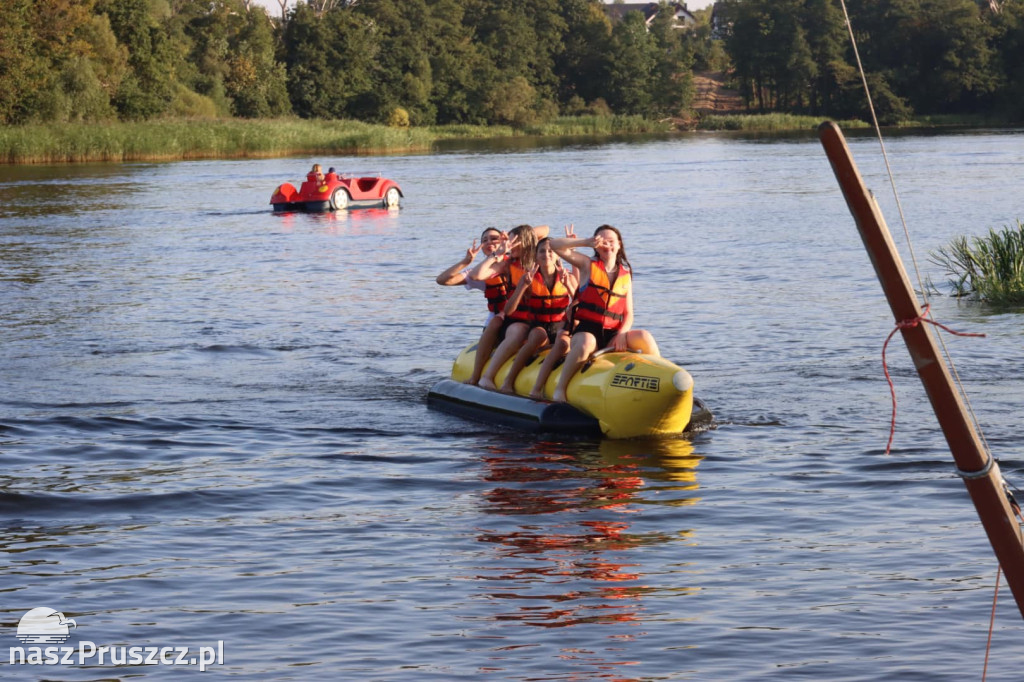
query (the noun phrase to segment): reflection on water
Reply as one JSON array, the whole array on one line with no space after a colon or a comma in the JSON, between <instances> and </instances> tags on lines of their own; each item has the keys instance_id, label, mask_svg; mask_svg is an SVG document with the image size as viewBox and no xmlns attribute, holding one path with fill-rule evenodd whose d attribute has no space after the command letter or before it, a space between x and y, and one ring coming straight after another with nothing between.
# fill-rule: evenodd
<instances>
[{"instance_id":1,"label":"reflection on water","mask_svg":"<svg viewBox=\"0 0 1024 682\"><path fill-rule=\"evenodd\" d=\"M375 235L391 233L397 224L401 209L397 207L381 208L354 209L342 211L327 211L319 213L289 212L273 212L273 216L278 220L284 231L290 232L296 229L312 225L326 229L328 233L342 232L353 235Z\"/></svg>"},{"instance_id":2,"label":"reflection on water","mask_svg":"<svg viewBox=\"0 0 1024 682\"><path fill-rule=\"evenodd\" d=\"M889 431L889 398L877 353L892 323L818 141L690 134L656 141L383 157L380 168L408 193L401 209L276 216L267 202L273 187L315 158L46 167L0 166L0 346L5 350L0 415L0 532L5 622L13 625L28 607L46 605L91 622L89 637L135 644L228 640L235 679L451 680L480 678L485 670L504 680L577 679L962 679L976 677L991 601L992 556L960 483L950 476L944 443L919 385L900 380L899 449L879 479L878 441ZM637 275L638 323L653 329L666 356L682 361L719 417L719 428L686 442L542 442L427 410L423 396L480 327L481 295L433 284L434 274L459 257L484 226L525 222L624 228ZM915 241L925 251L1017 216L1024 140L1019 133L894 139L894 156ZM985 342L952 339L958 362L1010 483L1020 482L1021 325L1019 316L941 297L933 301L936 317L956 328L985 328ZM1023 640L1011 600L1001 600L995 679L1014 680ZM885 186L876 140L857 137L850 144L869 185ZM150 668L99 671L66 667L45 674L62 679L170 675ZM894 354L889 370L913 377L910 357Z\"/></svg>"},{"instance_id":3,"label":"reflection on water","mask_svg":"<svg viewBox=\"0 0 1024 682\"><path fill-rule=\"evenodd\" d=\"M639 621L645 609L644 601L662 593L673 596L699 589L693 586L681 588L663 586L664 576L647 575L630 550L687 539L693 531L641 531L634 520L649 505L685 506L698 501L695 469L700 460L687 440L663 441L603 441L597 451L564 444L538 442L525 454L495 447L482 458L487 470L483 480L496 484L483 495L486 513L510 517L514 522L509 528L481 530L477 540L495 545L495 565L479 575L487 598L509 606L493 615L494 619L547 628L567 627L585 623L618 623Z\"/></svg>"},{"instance_id":4,"label":"reflection on water","mask_svg":"<svg viewBox=\"0 0 1024 682\"><path fill-rule=\"evenodd\" d=\"M132 205L132 202L142 202L140 196L144 191L146 185L130 180L124 169L113 166L82 168L83 172L72 181L67 180L65 167L48 166L36 168L9 170L7 176L0 172L0 219L24 219L45 218L56 213L79 214L89 212L103 212Z\"/></svg>"}]
</instances>

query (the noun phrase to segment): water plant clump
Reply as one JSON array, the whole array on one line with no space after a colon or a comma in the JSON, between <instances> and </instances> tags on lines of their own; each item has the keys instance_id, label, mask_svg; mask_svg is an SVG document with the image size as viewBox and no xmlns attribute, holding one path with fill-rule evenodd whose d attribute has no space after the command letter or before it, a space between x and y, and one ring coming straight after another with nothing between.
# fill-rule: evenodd
<instances>
[{"instance_id":1,"label":"water plant clump","mask_svg":"<svg viewBox=\"0 0 1024 682\"><path fill-rule=\"evenodd\" d=\"M994 304L1024 304L1024 224L1018 218L1016 227L1006 226L1000 232L991 227L987 236L969 238L960 235L945 246L931 253L931 261L945 268L946 274L951 276L950 283L954 296L968 296Z\"/></svg>"}]
</instances>

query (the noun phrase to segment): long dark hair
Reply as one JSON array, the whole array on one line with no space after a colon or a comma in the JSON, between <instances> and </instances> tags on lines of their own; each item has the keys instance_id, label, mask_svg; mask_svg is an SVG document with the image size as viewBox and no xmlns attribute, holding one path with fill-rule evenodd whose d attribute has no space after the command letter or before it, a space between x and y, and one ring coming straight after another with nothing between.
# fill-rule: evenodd
<instances>
[{"instance_id":1,"label":"long dark hair","mask_svg":"<svg viewBox=\"0 0 1024 682\"><path fill-rule=\"evenodd\" d=\"M535 254L538 253L542 245L551 243L551 237L544 237L538 241L535 250ZM564 271L561 264L561 260L556 254L556 258L555 273L556 279ZM536 263L536 257L535 260Z\"/></svg>"},{"instance_id":2,"label":"long dark hair","mask_svg":"<svg viewBox=\"0 0 1024 682\"><path fill-rule=\"evenodd\" d=\"M624 265L632 272L632 267L628 259L625 251L624 244L621 233L618 229L613 226L605 224L598 227L595 231L593 236L597 236L600 231L605 230L609 230L615 233L618 239L620 246L619 250L616 256L616 267Z\"/></svg>"}]
</instances>

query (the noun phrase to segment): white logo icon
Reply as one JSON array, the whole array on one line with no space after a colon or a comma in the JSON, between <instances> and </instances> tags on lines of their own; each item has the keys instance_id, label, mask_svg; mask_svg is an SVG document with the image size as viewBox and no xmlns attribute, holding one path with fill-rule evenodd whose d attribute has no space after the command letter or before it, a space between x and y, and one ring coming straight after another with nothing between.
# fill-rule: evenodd
<instances>
[{"instance_id":1,"label":"white logo icon","mask_svg":"<svg viewBox=\"0 0 1024 682\"><path fill-rule=\"evenodd\" d=\"M77 628L77 623L72 619L67 619L64 614L45 607L39 607L31 610L22 617L18 626L17 637L22 643L61 644L69 637L69 626Z\"/></svg>"}]
</instances>

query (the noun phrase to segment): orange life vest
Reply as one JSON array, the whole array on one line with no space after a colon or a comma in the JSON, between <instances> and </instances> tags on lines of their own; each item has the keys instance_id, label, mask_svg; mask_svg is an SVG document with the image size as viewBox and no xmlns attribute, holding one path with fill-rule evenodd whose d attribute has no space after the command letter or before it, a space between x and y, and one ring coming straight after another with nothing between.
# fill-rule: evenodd
<instances>
[{"instance_id":1,"label":"orange life vest","mask_svg":"<svg viewBox=\"0 0 1024 682\"><path fill-rule=\"evenodd\" d=\"M577 293L578 304L575 314L575 319L582 321L586 320L600 324L605 329L617 329L621 327L625 318L627 303L627 297L631 284L631 272L625 265L619 265L618 274L614 284L610 284L610 279L602 261L598 259L591 259L589 283Z\"/></svg>"},{"instance_id":2,"label":"orange life vest","mask_svg":"<svg viewBox=\"0 0 1024 682\"><path fill-rule=\"evenodd\" d=\"M556 274L553 287L549 290L545 283L543 274L538 271L531 282L529 290L523 303L520 307L525 308L531 320L543 323L552 323L559 322L565 319L567 307L571 301L569 290L564 281L565 273Z\"/></svg>"},{"instance_id":3,"label":"orange life vest","mask_svg":"<svg viewBox=\"0 0 1024 682\"><path fill-rule=\"evenodd\" d=\"M514 290L510 274L512 264L510 261L509 272L496 275L486 280L484 293L487 300L487 306L490 312L497 314L503 311L508 300ZM515 264L519 261L513 261Z\"/></svg>"},{"instance_id":4,"label":"orange life vest","mask_svg":"<svg viewBox=\"0 0 1024 682\"><path fill-rule=\"evenodd\" d=\"M518 283L526 273L520 260L514 259L509 262L507 275L508 279L509 292L508 296L511 297ZM521 303L511 314L507 315L506 319L517 321L525 322L531 319L530 313Z\"/></svg>"}]
</instances>

